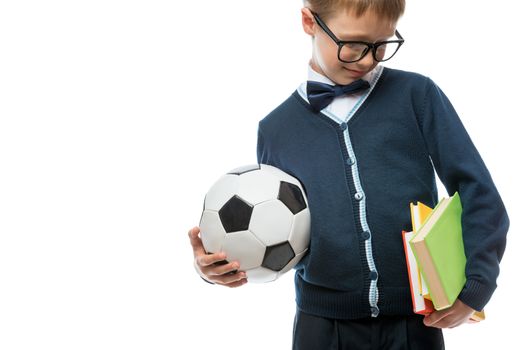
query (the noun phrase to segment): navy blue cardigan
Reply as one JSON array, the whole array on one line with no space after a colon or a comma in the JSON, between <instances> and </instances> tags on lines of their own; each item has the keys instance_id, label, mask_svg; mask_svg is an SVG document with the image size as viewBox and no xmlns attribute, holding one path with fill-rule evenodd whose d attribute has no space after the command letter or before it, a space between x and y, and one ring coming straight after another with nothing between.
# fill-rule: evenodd
<instances>
[{"instance_id":1,"label":"navy blue cardigan","mask_svg":"<svg viewBox=\"0 0 524 350\"><path fill-rule=\"evenodd\" d=\"M402 230L411 230L409 203L419 201L434 207L438 201L434 168L449 194L459 191L463 207L463 232L467 261L466 272L467 282L458 299L477 310L483 309L495 290L500 260L504 251L509 221L504 205L485 165L450 102L433 81L419 74L384 68L372 83L372 87L346 119L341 120L325 111L315 113L298 90L259 123L257 153L259 162L276 166L298 178L304 184L311 212L311 240L309 252L296 267L295 281L297 306L305 312L329 318L352 319L372 316L413 314L401 234Z\"/></svg>"}]
</instances>

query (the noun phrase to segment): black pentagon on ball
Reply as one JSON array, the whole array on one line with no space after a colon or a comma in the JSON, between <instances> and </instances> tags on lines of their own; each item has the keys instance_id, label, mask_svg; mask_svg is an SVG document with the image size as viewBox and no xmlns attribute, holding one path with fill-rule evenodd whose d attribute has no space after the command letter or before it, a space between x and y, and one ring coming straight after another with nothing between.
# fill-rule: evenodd
<instances>
[{"instance_id":1,"label":"black pentagon on ball","mask_svg":"<svg viewBox=\"0 0 524 350\"><path fill-rule=\"evenodd\" d=\"M296 214L303 210L307 207L302 192L298 186L281 180L279 190L278 199L286 205L293 214Z\"/></svg>"},{"instance_id":2,"label":"black pentagon on ball","mask_svg":"<svg viewBox=\"0 0 524 350\"><path fill-rule=\"evenodd\" d=\"M228 233L239 231L243 231L248 229L253 209L253 206L240 198L239 196L235 195L224 204L218 213L224 229Z\"/></svg>"},{"instance_id":3,"label":"black pentagon on ball","mask_svg":"<svg viewBox=\"0 0 524 350\"><path fill-rule=\"evenodd\" d=\"M262 266L277 272L283 269L295 256L295 254L289 242L286 241L282 243L267 247L265 253L263 261Z\"/></svg>"},{"instance_id":4,"label":"black pentagon on ball","mask_svg":"<svg viewBox=\"0 0 524 350\"><path fill-rule=\"evenodd\" d=\"M254 164L256 165L248 165L231 170L228 174L235 175L241 175L248 172L258 170L260 170L260 165L258 164Z\"/></svg>"}]
</instances>

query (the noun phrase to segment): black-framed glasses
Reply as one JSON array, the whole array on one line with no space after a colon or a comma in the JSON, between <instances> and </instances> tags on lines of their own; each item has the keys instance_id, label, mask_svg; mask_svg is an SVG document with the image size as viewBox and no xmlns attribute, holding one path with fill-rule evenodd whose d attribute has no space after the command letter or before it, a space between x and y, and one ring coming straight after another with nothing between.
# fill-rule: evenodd
<instances>
[{"instance_id":1,"label":"black-framed glasses","mask_svg":"<svg viewBox=\"0 0 524 350\"><path fill-rule=\"evenodd\" d=\"M338 46L338 59L345 63L351 63L356 62L364 58L371 49L372 55L375 61L382 62L389 60L394 56L404 42L403 38L397 30L395 30L395 35L398 40L391 40L372 43L361 41L343 41L338 39L334 34L320 18L317 14L311 11L317 23L324 31Z\"/></svg>"}]
</instances>

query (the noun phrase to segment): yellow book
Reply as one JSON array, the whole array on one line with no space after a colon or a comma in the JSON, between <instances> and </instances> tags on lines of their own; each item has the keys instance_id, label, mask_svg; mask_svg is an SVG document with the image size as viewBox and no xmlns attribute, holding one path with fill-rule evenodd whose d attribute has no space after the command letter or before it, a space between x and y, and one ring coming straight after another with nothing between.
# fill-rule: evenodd
<instances>
[{"instance_id":1,"label":"yellow book","mask_svg":"<svg viewBox=\"0 0 524 350\"><path fill-rule=\"evenodd\" d=\"M420 228L432 211L432 208L418 201L417 204L410 203L411 218L412 222L412 228L415 235ZM419 286L419 292L425 299L431 300L427 286L420 269L417 269Z\"/></svg>"},{"instance_id":2,"label":"yellow book","mask_svg":"<svg viewBox=\"0 0 524 350\"><path fill-rule=\"evenodd\" d=\"M473 315L469 318L470 323L474 323L479 322L485 320L485 314L484 310L480 310L482 311L475 311Z\"/></svg>"}]
</instances>

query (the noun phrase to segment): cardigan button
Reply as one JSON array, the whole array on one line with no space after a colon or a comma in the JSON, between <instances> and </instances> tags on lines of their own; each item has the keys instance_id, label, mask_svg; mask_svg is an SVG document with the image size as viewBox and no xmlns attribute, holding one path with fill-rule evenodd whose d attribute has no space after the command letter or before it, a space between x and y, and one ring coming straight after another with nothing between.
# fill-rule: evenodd
<instances>
[{"instance_id":1,"label":"cardigan button","mask_svg":"<svg viewBox=\"0 0 524 350\"><path fill-rule=\"evenodd\" d=\"M347 129L347 123L343 122L340 124L340 129L343 130L343 131Z\"/></svg>"},{"instance_id":2,"label":"cardigan button","mask_svg":"<svg viewBox=\"0 0 524 350\"><path fill-rule=\"evenodd\" d=\"M367 240L369 239L371 235L369 231L363 231L361 234L362 241L363 240Z\"/></svg>"},{"instance_id":3,"label":"cardigan button","mask_svg":"<svg viewBox=\"0 0 524 350\"><path fill-rule=\"evenodd\" d=\"M379 311L378 307L371 307L371 316L374 317L378 317L379 313Z\"/></svg>"},{"instance_id":4,"label":"cardigan button","mask_svg":"<svg viewBox=\"0 0 524 350\"><path fill-rule=\"evenodd\" d=\"M370 279L374 281L378 279L378 273L375 271L371 271L369 275Z\"/></svg>"},{"instance_id":5,"label":"cardigan button","mask_svg":"<svg viewBox=\"0 0 524 350\"><path fill-rule=\"evenodd\" d=\"M355 200L359 201L363 199L363 195L359 192L356 192L354 196Z\"/></svg>"},{"instance_id":6,"label":"cardigan button","mask_svg":"<svg viewBox=\"0 0 524 350\"><path fill-rule=\"evenodd\" d=\"M349 157L346 162L348 164L346 165L353 166L351 165L355 164L355 160L353 158Z\"/></svg>"}]
</instances>

